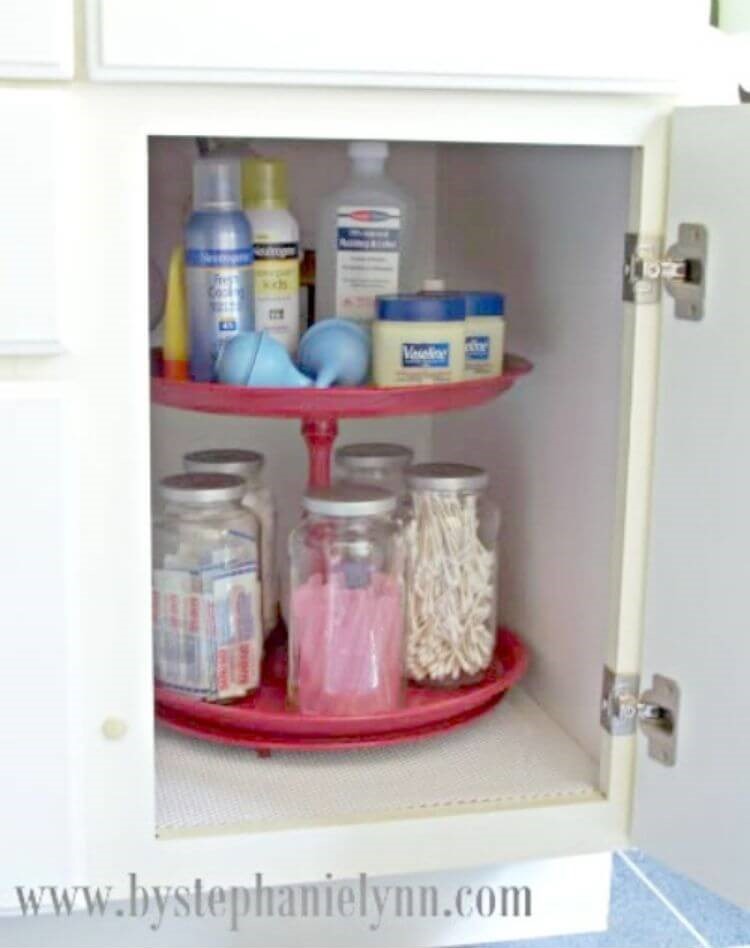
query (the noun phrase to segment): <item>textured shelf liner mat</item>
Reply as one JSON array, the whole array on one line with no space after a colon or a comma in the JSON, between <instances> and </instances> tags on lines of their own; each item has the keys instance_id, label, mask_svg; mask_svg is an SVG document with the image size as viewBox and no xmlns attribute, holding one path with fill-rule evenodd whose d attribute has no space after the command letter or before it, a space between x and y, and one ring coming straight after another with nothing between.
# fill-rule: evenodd
<instances>
[{"instance_id":1,"label":"textured shelf liner mat","mask_svg":"<svg viewBox=\"0 0 750 948\"><path fill-rule=\"evenodd\" d=\"M233 748L185 737L157 726L156 757L158 830L169 833L251 824L265 827L336 821L474 804L523 805L538 802L563 802L595 798L599 766L520 689L515 689L493 710L465 727L430 740L390 747L331 753L277 753L262 759L252 750Z\"/></svg>"}]
</instances>

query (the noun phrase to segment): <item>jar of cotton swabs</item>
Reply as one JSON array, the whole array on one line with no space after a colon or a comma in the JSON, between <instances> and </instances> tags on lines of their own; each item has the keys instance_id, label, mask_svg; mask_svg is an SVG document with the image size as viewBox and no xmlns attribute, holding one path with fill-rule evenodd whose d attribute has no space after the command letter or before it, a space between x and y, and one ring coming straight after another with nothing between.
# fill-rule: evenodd
<instances>
[{"instance_id":1,"label":"jar of cotton swabs","mask_svg":"<svg viewBox=\"0 0 750 948\"><path fill-rule=\"evenodd\" d=\"M410 494L411 517L406 526L407 574L407 674L415 684L458 688L479 681L491 663L496 642L497 584L497 542L500 520L499 510L487 496L488 474L479 467L449 463L429 463L413 466L407 472L407 486Z\"/></svg>"}]
</instances>

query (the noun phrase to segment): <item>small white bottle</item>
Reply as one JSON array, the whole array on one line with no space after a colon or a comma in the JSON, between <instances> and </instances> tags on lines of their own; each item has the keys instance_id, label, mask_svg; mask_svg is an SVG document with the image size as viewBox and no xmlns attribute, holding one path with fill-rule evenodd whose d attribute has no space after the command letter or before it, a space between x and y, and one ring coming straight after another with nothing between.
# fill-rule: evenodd
<instances>
[{"instance_id":1,"label":"small white bottle","mask_svg":"<svg viewBox=\"0 0 750 948\"><path fill-rule=\"evenodd\" d=\"M277 159L252 158L243 161L242 174L244 207L253 232L255 267L255 329L268 331L273 337L283 344L291 356L296 353L300 335L299 286L300 260L298 223L288 209L287 173L285 163Z\"/></svg>"},{"instance_id":2,"label":"small white bottle","mask_svg":"<svg viewBox=\"0 0 750 948\"><path fill-rule=\"evenodd\" d=\"M348 154L352 162L351 177L341 189L324 199L320 210L316 265L316 321L333 316L345 318L369 325L375 317L375 296L395 293L402 289L411 289L413 284L412 261L414 237L415 201L385 174L385 166L389 151L387 143L362 141L350 143Z\"/></svg>"}]
</instances>

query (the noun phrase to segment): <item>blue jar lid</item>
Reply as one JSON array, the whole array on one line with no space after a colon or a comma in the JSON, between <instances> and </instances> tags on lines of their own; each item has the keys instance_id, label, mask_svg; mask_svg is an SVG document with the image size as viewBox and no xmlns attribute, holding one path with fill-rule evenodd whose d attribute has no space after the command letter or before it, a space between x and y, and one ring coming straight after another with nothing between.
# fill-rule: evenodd
<instances>
[{"instance_id":1,"label":"blue jar lid","mask_svg":"<svg viewBox=\"0 0 750 948\"><path fill-rule=\"evenodd\" d=\"M389 296L377 296L377 316L378 320L431 322L454 321L461 321L465 319L466 306L464 294L423 295L419 294L401 294Z\"/></svg>"},{"instance_id":2,"label":"blue jar lid","mask_svg":"<svg viewBox=\"0 0 750 948\"><path fill-rule=\"evenodd\" d=\"M464 291L466 310L466 316L500 316L504 315L504 295L498 292L490 291Z\"/></svg>"}]
</instances>

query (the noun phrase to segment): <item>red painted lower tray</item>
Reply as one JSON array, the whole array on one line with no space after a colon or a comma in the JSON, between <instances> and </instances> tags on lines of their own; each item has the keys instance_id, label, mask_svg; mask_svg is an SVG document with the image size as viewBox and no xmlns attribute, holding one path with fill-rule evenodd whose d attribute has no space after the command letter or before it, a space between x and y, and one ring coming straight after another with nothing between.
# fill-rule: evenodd
<instances>
[{"instance_id":1,"label":"red painted lower tray","mask_svg":"<svg viewBox=\"0 0 750 948\"><path fill-rule=\"evenodd\" d=\"M156 688L156 715L166 725L197 738L265 750L337 750L384 745L427 738L468 722L495 705L507 690L521 678L527 666L527 652L522 642L510 630L500 629L493 664L479 683L453 690L409 686L406 705L397 711L366 717L326 717L303 715L286 708L286 651L282 645L271 646L264 664L261 688L253 695L230 705L202 702L161 687Z\"/></svg>"}]
</instances>

